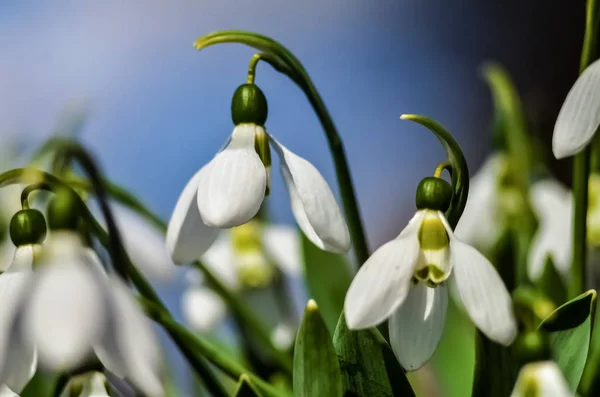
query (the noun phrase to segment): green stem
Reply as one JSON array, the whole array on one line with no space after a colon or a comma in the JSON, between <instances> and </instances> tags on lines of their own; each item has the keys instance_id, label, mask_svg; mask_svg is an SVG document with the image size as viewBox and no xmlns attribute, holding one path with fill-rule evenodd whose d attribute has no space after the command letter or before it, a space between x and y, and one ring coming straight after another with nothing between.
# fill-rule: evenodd
<instances>
[{"instance_id":1,"label":"green stem","mask_svg":"<svg viewBox=\"0 0 600 397\"><path fill-rule=\"evenodd\" d=\"M209 285L231 309L240 325L248 328L263 342L270 348L271 354L278 362L280 366L287 374L291 374L292 368L292 363L290 357L273 345L269 331L256 317L246 303L230 291L228 287L206 266L201 261L197 261L192 264L203 273ZM150 210L134 196L121 187L109 181L105 181L108 193L113 199L135 212L147 220L165 234L167 226L164 221ZM87 190L91 188L90 182L80 178L72 178L68 180L70 185Z\"/></svg>"},{"instance_id":2,"label":"green stem","mask_svg":"<svg viewBox=\"0 0 600 397\"><path fill-rule=\"evenodd\" d=\"M586 284L587 240L586 236L587 230L588 185L589 172L590 168L590 151L588 146L584 150L575 156L573 166L573 184L574 206L573 233L573 246L571 272L571 276L568 290L570 298L573 298L585 291Z\"/></svg>"},{"instance_id":3,"label":"green stem","mask_svg":"<svg viewBox=\"0 0 600 397\"><path fill-rule=\"evenodd\" d=\"M141 299L142 305L148 316L163 327L173 338L177 343L182 345L190 354L196 357L204 357L209 360L225 373L237 380L241 375L250 373L246 368L225 355L209 342L196 336L183 326L179 324L163 309L146 300ZM260 388L265 395L271 397L281 397L285 395L263 380L253 375L249 375L256 386Z\"/></svg>"},{"instance_id":4,"label":"green stem","mask_svg":"<svg viewBox=\"0 0 600 397\"><path fill-rule=\"evenodd\" d=\"M574 157L573 168L574 217L573 222L573 249L571 279L569 285L569 296L572 298L585 291L586 286L587 246L587 218L588 196L588 186L591 152L589 145ZM580 64L580 74L593 62L597 59L596 41L598 34L598 26L600 19L600 14L595 0L588 0L586 14L586 26Z\"/></svg>"},{"instance_id":5,"label":"green stem","mask_svg":"<svg viewBox=\"0 0 600 397\"><path fill-rule=\"evenodd\" d=\"M331 117L322 99L300 61L286 48L276 41L265 36L250 32L231 30L233 31L218 31L199 38L194 44L195 48L200 50L209 46L222 43L242 43L262 51L261 59L272 65L275 69L289 77L304 92L324 129L334 163L339 188L357 262L361 265L368 259L369 252L350 172L342 142Z\"/></svg>"},{"instance_id":6,"label":"green stem","mask_svg":"<svg viewBox=\"0 0 600 397\"><path fill-rule=\"evenodd\" d=\"M21 195L21 201L22 209L30 209L30 205L29 202L28 197L33 191L40 190L52 191L52 189L50 185L44 182L40 182L40 183L31 184L24 188Z\"/></svg>"}]
</instances>

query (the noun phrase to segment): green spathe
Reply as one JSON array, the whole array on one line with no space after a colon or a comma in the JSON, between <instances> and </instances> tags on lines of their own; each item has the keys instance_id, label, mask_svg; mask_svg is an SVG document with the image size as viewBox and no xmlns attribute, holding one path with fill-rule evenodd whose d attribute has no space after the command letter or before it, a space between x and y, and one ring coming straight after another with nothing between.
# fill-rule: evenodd
<instances>
[{"instance_id":1,"label":"green spathe","mask_svg":"<svg viewBox=\"0 0 600 397\"><path fill-rule=\"evenodd\" d=\"M243 84L236 89L233 96L231 106L231 113L234 124L237 125L244 123L250 123L263 126L267 119L268 111L268 107L266 99L259 87L254 84Z\"/></svg>"}]
</instances>

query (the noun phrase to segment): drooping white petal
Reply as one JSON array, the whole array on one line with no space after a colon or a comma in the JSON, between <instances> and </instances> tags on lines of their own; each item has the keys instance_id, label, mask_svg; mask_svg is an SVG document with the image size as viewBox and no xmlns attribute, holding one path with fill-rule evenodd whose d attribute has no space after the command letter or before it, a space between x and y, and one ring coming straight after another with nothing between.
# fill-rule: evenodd
<instances>
[{"instance_id":1,"label":"drooping white petal","mask_svg":"<svg viewBox=\"0 0 600 397\"><path fill-rule=\"evenodd\" d=\"M116 222L121 234L125 248L131 259L140 269L145 274L151 278L156 280L165 281L171 280L174 274L175 269L169 253L164 243L164 235L154 226L150 224L139 215L128 209L116 204L113 208ZM196 245L201 244L196 241Z\"/></svg>"},{"instance_id":2,"label":"drooping white petal","mask_svg":"<svg viewBox=\"0 0 600 397\"><path fill-rule=\"evenodd\" d=\"M2 310L0 310L0 383L9 387L13 391L20 393L35 373L37 365L37 358L34 346L26 343L20 338L19 331L15 322L19 309L27 291L32 274L31 269L34 253L40 247L28 245L19 247L16 251L14 260L8 271L0 276L0 302L2 302Z\"/></svg>"},{"instance_id":3,"label":"drooping white petal","mask_svg":"<svg viewBox=\"0 0 600 397\"><path fill-rule=\"evenodd\" d=\"M230 228L244 224L254 217L260 208L265 196L267 177L266 169L255 149L255 130L261 127L251 124L241 124L235 127L229 145L201 170L198 188L197 201L199 210L203 220L209 226L221 228Z\"/></svg>"},{"instance_id":4,"label":"drooping white petal","mask_svg":"<svg viewBox=\"0 0 600 397\"><path fill-rule=\"evenodd\" d=\"M391 317L389 325L390 344L400 364L408 371L414 371L423 366L432 356L437 346L444 328L447 308L448 294L445 284L438 285L435 289L420 283L411 288L405 301Z\"/></svg>"},{"instance_id":5,"label":"drooping white petal","mask_svg":"<svg viewBox=\"0 0 600 397\"><path fill-rule=\"evenodd\" d=\"M183 190L176 204L168 225L166 239L166 244L172 260L175 264L182 264L196 260L208 250L219 234L219 229L211 228L206 225L203 220L198 209L197 199L198 187L202 169L192 177Z\"/></svg>"},{"instance_id":6,"label":"drooping white petal","mask_svg":"<svg viewBox=\"0 0 600 397\"><path fill-rule=\"evenodd\" d=\"M591 140L600 123L600 61L595 61L584 70L569 92L560 111L554 128L552 144L554 156L558 159L574 155L583 149Z\"/></svg>"},{"instance_id":7,"label":"drooping white petal","mask_svg":"<svg viewBox=\"0 0 600 397\"><path fill-rule=\"evenodd\" d=\"M229 231L224 231L219 236L209 250L202 256L201 260L212 272L215 275L231 289L238 289L240 286L237 269L235 265L235 255Z\"/></svg>"},{"instance_id":8,"label":"drooping white petal","mask_svg":"<svg viewBox=\"0 0 600 397\"><path fill-rule=\"evenodd\" d=\"M503 155L497 154L489 157L475 175L470 181L469 193L465 209L455 229L455 235L462 240L472 245L486 249L492 245L496 240L500 229L498 223L499 219L497 197L498 191L497 187L501 164L504 160Z\"/></svg>"},{"instance_id":9,"label":"drooping white petal","mask_svg":"<svg viewBox=\"0 0 600 397\"><path fill-rule=\"evenodd\" d=\"M404 301L410 289L413 272L418 260L419 254L418 232L424 213L419 211L397 238L383 245L374 252L357 273L352 282L345 297L344 310L347 324L350 329L362 329L372 327L387 319Z\"/></svg>"},{"instance_id":10,"label":"drooping white petal","mask_svg":"<svg viewBox=\"0 0 600 397\"><path fill-rule=\"evenodd\" d=\"M104 281L93 267L81 246L76 250L64 252L65 247L53 247L60 242L56 242L56 233L52 238L53 255L46 256L33 280L23 314L23 330L26 342L36 345L38 349L38 357L41 365L51 369L64 370L80 363L91 351L92 345L98 341L106 326L107 316Z\"/></svg>"},{"instance_id":11,"label":"drooping white petal","mask_svg":"<svg viewBox=\"0 0 600 397\"><path fill-rule=\"evenodd\" d=\"M99 358L108 369L118 375L128 379L147 396L151 397L164 395L164 390L160 378L161 365L160 360L160 351L158 347L158 342L147 319L144 315L126 286L118 279L111 279L110 282L113 300L110 305L110 324L103 337L101 343L96 345L95 350Z\"/></svg>"},{"instance_id":12,"label":"drooping white petal","mask_svg":"<svg viewBox=\"0 0 600 397\"><path fill-rule=\"evenodd\" d=\"M300 241L297 229L286 225L269 224L264 229L263 239L264 247L268 254L283 271L287 274L294 276L300 275L302 271L302 267L300 249Z\"/></svg>"},{"instance_id":13,"label":"drooping white petal","mask_svg":"<svg viewBox=\"0 0 600 397\"><path fill-rule=\"evenodd\" d=\"M475 324L487 337L496 342L505 345L511 344L517 333L516 321L514 317L511 298L502 280L493 266L483 255L474 248L462 242L451 234L451 229L447 226L450 237L450 246L451 260L453 264L453 273L449 280L456 290L470 317Z\"/></svg>"},{"instance_id":14,"label":"drooping white petal","mask_svg":"<svg viewBox=\"0 0 600 397\"><path fill-rule=\"evenodd\" d=\"M551 256L557 268L564 277L568 277L570 267L572 239L572 193L559 183L551 179L546 179L533 184L530 189L530 198L533 210L539 222L538 227L530 248L528 260L528 272L530 279L535 280L541 276L547 254Z\"/></svg>"},{"instance_id":15,"label":"drooping white petal","mask_svg":"<svg viewBox=\"0 0 600 397\"><path fill-rule=\"evenodd\" d=\"M214 330L223 320L227 311L227 307L220 297L206 287L196 287L185 290L181 298L182 312L184 319L190 326L194 330L198 332L209 332Z\"/></svg>"},{"instance_id":16,"label":"drooping white petal","mask_svg":"<svg viewBox=\"0 0 600 397\"><path fill-rule=\"evenodd\" d=\"M545 361L526 364L520 371L514 388L510 397L573 397L575 394L570 390L562 372L554 362L550 361Z\"/></svg>"},{"instance_id":17,"label":"drooping white petal","mask_svg":"<svg viewBox=\"0 0 600 397\"><path fill-rule=\"evenodd\" d=\"M341 211L330 188L325 180L315 167L306 160L294 154L270 136L271 142L279 156L281 164L280 168L290 197L292 211L299 226L307 237L318 247L325 250L338 253L343 253L349 250L351 242L347 226Z\"/></svg>"}]
</instances>

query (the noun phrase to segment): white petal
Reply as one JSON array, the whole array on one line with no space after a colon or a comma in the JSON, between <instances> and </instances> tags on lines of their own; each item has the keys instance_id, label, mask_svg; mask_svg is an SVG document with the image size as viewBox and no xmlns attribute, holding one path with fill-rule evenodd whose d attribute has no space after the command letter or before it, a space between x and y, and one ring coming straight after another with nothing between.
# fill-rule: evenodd
<instances>
[{"instance_id":1,"label":"white petal","mask_svg":"<svg viewBox=\"0 0 600 397\"><path fill-rule=\"evenodd\" d=\"M565 278L569 276L572 240L572 197L570 192L558 182L548 179L533 184L530 189L530 197L533 210L539 221L538 227L530 248L528 260L528 275L531 280L535 280L541 276L547 255L551 256L557 268Z\"/></svg>"},{"instance_id":2,"label":"white petal","mask_svg":"<svg viewBox=\"0 0 600 397\"><path fill-rule=\"evenodd\" d=\"M554 155L558 159L574 155L583 149L591 140L600 123L600 61L595 61L584 70L569 92L560 111L554 128L552 145Z\"/></svg>"},{"instance_id":3,"label":"white petal","mask_svg":"<svg viewBox=\"0 0 600 397\"><path fill-rule=\"evenodd\" d=\"M414 371L423 366L432 356L437 346L444 328L448 299L448 293L444 284L439 285L435 288L430 288L421 283L412 287L405 301L392 316L389 323L390 344L401 365L408 371Z\"/></svg>"},{"instance_id":4,"label":"white petal","mask_svg":"<svg viewBox=\"0 0 600 397\"><path fill-rule=\"evenodd\" d=\"M238 277L238 273L235 264L235 256L229 231L224 231L219 236L209 250L202 256L201 260L211 271L217 277L231 289L238 289L240 285Z\"/></svg>"},{"instance_id":5,"label":"white petal","mask_svg":"<svg viewBox=\"0 0 600 397\"><path fill-rule=\"evenodd\" d=\"M504 159L503 155L497 154L489 157L471 180L468 197L465 209L455 229L455 235L462 240L472 245L486 249L494 243L498 235L499 229L498 221L499 217L497 203L497 197L498 191L497 186L501 163Z\"/></svg>"},{"instance_id":6,"label":"white petal","mask_svg":"<svg viewBox=\"0 0 600 397\"><path fill-rule=\"evenodd\" d=\"M40 264L41 269L35 277L25 309L23 330L27 341L37 346L40 364L51 369L64 370L80 363L91 351L92 346L100 338L106 326L106 303L104 298L107 293L102 279L87 260L84 254L77 256L60 256L47 263Z\"/></svg>"},{"instance_id":7,"label":"white petal","mask_svg":"<svg viewBox=\"0 0 600 397\"><path fill-rule=\"evenodd\" d=\"M168 225L166 239L166 244L172 260L175 264L182 264L196 260L209 249L219 234L219 229L211 228L207 226L201 218L197 203L197 198L198 186L202 170L199 170L187 184L183 190L178 200Z\"/></svg>"},{"instance_id":8,"label":"white petal","mask_svg":"<svg viewBox=\"0 0 600 397\"><path fill-rule=\"evenodd\" d=\"M113 210L115 215L115 219L121 233L124 245L131 259L140 269L145 274L151 278L156 280L165 281L172 279L175 269L169 253L164 243L164 235L155 227L139 215L130 210L119 205L114 205Z\"/></svg>"},{"instance_id":9,"label":"white petal","mask_svg":"<svg viewBox=\"0 0 600 397\"><path fill-rule=\"evenodd\" d=\"M128 379L147 396L163 396L164 390L160 378L160 359L161 355L156 338L148 320L144 315L126 286L120 280L111 279L112 302L111 307L111 325L105 334L101 344L96 346L96 353L105 366L111 371Z\"/></svg>"},{"instance_id":10,"label":"white petal","mask_svg":"<svg viewBox=\"0 0 600 397\"><path fill-rule=\"evenodd\" d=\"M224 320L227 309L225 304L220 297L206 287L188 288L183 294L181 299L182 307L182 313L185 320L190 326L194 330L198 332L208 332L212 331Z\"/></svg>"},{"instance_id":11,"label":"white petal","mask_svg":"<svg viewBox=\"0 0 600 397\"><path fill-rule=\"evenodd\" d=\"M229 145L221 152L217 154L211 162L202 168L198 188L197 203L202 218L207 225L220 228L229 228L241 225L252 219L257 213L265 197L267 177L266 169L255 149L255 129L262 128L251 124L241 124L235 127Z\"/></svg>"},{"instance_id":12,"label":"white petal","mask_svg":"<svg viewBox=\"0 0 600 397\"><path fill-rule=\"evenodd\" d=\"M302 274L302 267L300 249L300 237L296 228L285 225L268 224L264 229L263 239L265 251L286 274L296 276Z\"/></svg>"},{"instance_id":13,"label":"white petal","mask_svg":"<svg viewBox=\"0 0 600 397\"><path fill-rule=\"evenodd\" d=\"M349 250L351 242L347 226L340 209L330 188L325 180L315 167L306 160L291 152L270 136L271 143L280 157L281 164L280 168L287 187L293 213L299 226L308 238L319 248L333 252L342 253Z\"/></svg>"},{"instance_id":14,"label":"white petal","mask_svg":"<svg viewBox=\"0 0 600 397\"><path fill-rule=\"evenodd\" d=\"M11 390L11 389L4 385L1 385L0 388L0 397L19 397L19 395Z\"/></svg>"},{"instance_id":15,"label":"white petal","mask_svg":"<svg viewBox=\"0 0 600 397\"><path fill-rule=\"evenodd\" d=\"M531 396L544 397L573 397L574 393L570 391L565 379L561 371L555 363L550 361L545 361L526 364L520 371L514 388L511 397L527 397Z\"/></svg>"},{"instance_id":16,"label":"white petal","mask_svg":"<svg viewBox=\"0 0 600 397\"><path fill-rule=\"evenodd\" d=\"M288 324L280 323L275 328L271 333L271 340L274 346L281 350L286 350L291 347L294 342L296 334L296 330Z\"/></svg>"},{"instance_id":17,"label":"white petal","mask_svg":"<svg viewBox=\"0 0 600 397\"><path fill-rule=\"evenodd\" d=\"M453 273L450 278L450 282L454 285L470 317L475 324L487 337L496 342L505 345L511 344L517 333L516 323L513 312L511 298L502 280L493 266L482 254L472 247L460 241L450 234L450 244L451 260L453 264Z\"/></svg>"},{"instance_id":18,"label":"white petal","mask_svg":"<svg viewBox=\"0 0 600 397\"><path fill-rule=\"evenodd\" d=\"M344 308L347 324L350 329L362 329L372 327L387 319L402 303L405 299L411 286L411 280L419 255L418 231L423 217L423 212L419 211L403 231L398 238L383 245L375 251L360 269L350 285L345 300Z\"/></svg>"},{"instance_id":19,"label":"white petal","mask_svg":"<svg viewBox=\"0 0 600 397\"><path fill-rule=\"evenodd\" d=\"M17 249L14 262L6 273L0 275L0 302L2 302L2 309L0 313L0 361L2 369L0 373L0 383L4 384L14 391L20 392L34 375L37 365L37 359L34 346L23 342L20 337L15 321L16 316L29 285L32 273L31 268L34 246L24 246Z\"/></svg>"}]
</instances>

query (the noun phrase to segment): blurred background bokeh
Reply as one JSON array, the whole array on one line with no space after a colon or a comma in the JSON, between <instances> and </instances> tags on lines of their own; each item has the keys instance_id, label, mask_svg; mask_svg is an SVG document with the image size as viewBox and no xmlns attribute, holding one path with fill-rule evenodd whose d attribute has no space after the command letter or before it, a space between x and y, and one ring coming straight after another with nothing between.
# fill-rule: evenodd
<instances>
[{"instance_id":1,"label":"blurred background bokeh","mask_svg":"<svg viewBox=\"0 0 600 397\"><path fill-rule=\"evenodd\" d=\"M399 232L413 211L415 186L445 157L436 139L422 128L399 120L401 113L420 113L439 121L458 137L473 173L491 149L492 104L489 92L478 71L484 61L497 60L511 72L525 105L531 133L543 141L547 152L554 122L567 91L577 77L586 1L532 0L454 0L306 1L244 0L117 1L20 0L0 2L0 131L3 140L32 146L52 134L66 114L87 109L80 136L98 158L109 177L126 186L167 219L184 184L221 147L233 128L229 110L232 91L246 79L247 64L254 51L239 45L224 45L198 52L190 45L198 36L220 29L252 30L275 38L294 52L309 72L334 118L345 145L371 249L378 246ZM334 172L321 127L302 93L288 79L264 65L259 66L256 82L269 99L268 130L292 150L312 162L334 186ZM275 176L269 203L272 220L294 224L281 178ZM566 162L554 163L553 170L558 177L569 175ZM173 285L167 292L176 312L178 287Z\"/></svg>"}]
</instances>

